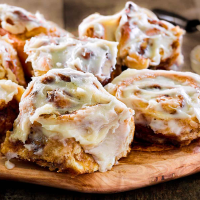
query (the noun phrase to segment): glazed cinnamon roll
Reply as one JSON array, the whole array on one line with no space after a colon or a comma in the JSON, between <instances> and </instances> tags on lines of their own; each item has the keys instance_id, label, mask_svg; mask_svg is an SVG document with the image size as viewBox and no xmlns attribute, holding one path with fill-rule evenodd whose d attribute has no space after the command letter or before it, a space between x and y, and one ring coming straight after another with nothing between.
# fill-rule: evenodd
<instances>
[{"instance_id":1,"label":"glazed cinnamon roll","mask_svg":"<svg viewBox=\"0 0 200 200\"><path fill-rule=\"evenodd\" d=\"M89 72L95 75L101 83L106 84L111 77L112 72L115 70L116 61L117 53L117 42L111 42L104 40L97 39L87 38L81 40L73 38L67 37L55 37L43 36L41 37L35 37L26 43L25 48L25 52L29 55L28 59L32 64L34 71L35 76L39 76L44 74L51 69L56 68L71 68L80 71L85 72Z\"/></svg>"},{"instance_id":2,"label":"glazed cinnamon roll","mask_svg":"<svg viewBox=\"0 0 200 200\"><path fill-rule=\"evenodd\" d=\"M184 33L184 31L178 27L171 24L165 21L160 20L149 10L142 8L131 2L127 2L124 9L118 13L114 15L110 16L103 16L99 14L94 14L87 17L79 26L79 36L95 37L112 41L116 41L119 42L118 51L118 64L124 65L130 68L138 69L142 69L150 67L154 69L170 69L174 68L182 63L183 57L181 52L182 36Z\"/></svg>"},{"instance_id":3,"label":"glazed cinnamon roll","mask_svg":"<svg viewBox=\"0 0 200 200\"><path fill-rule=\"evenodd\" d=\"M26 90L22 97L20 105L20 113L14 124L14 128L13 132L8 132L6 139L2 146L2 153L5 155L14 153L20 159L35 162L42 166L47 167L51 170L56 170L60 172L68 171L78 174L94 172L98 170L102 172L111 169L114 164L122 157L126 156L130 149L130 144L133 139L134 129L134 111L127 108L124 104L108 93L91 73L85 73L70 69L52 69L44 75L39 77L35 77Z\"/></svg>"},{"instance_id":4,"label":"glazed cinnamon roll","mask_svg":"<svg viewBox=\"0 0 200 200\"><path fill-rule=\"evenodd\" d=\"M189 72L180 72L156 70L138 70L130 69L125 71L119 76L113 80L113 82L107 85L106 89L119 100L126 104L130 108L135 109L135 116L136 132L135 137L140 139L149 141L153 143L171 143L177 145L188 145L191 141L200 137L200 76Z\"/></svg>"},{"instance_id":5,"label":"glazed cinnamon roll","mask_svg":"<svg viewBox=\"0 0 200 200\"><path fill-rule=\"evenodd\" d=\"M24 91L23 87L18 85L10 80L0 80L0 137L5 134L8 130L12 130L14 121L17 117L19 112L19 103L22 95Z\"/></svg>"},{"instance_id":6,"label":"glazed cinnamon roll","mask_svg":"<svg viewBox=\"0 0 200 200\"><path fill-rule=\"evenodd\" d=\"M0 35L3 36L7 34L10 39L13 40L13 45L17 51L20 60L24 69L25 74L29 79L32 75L32 70L31 63L26 63L27 56L24 52L24 47L26 40L30 39L30 38L38 35L41 34L57 36L67 35L68 33L60 28L56 25L50 22L46 21L43 17L43 16L38 13L34 14L32 14L21 8L7 5L5 4L0 4Z\"/></svg>"},{"instance_id":7,"label":"glazed cinnamon roll","mask_svg":"<svg viewBox=\"0 0 200 200\"><path fill-rule=\"evenodd\" d=\"M0 79L10 80L24 86L26 85L26 82L24 77L24 73L16 51L13 47L12 45L13 41L8 38L7 36L2 36L4 37L0 37Z\"/></svg>"}]
</instances>

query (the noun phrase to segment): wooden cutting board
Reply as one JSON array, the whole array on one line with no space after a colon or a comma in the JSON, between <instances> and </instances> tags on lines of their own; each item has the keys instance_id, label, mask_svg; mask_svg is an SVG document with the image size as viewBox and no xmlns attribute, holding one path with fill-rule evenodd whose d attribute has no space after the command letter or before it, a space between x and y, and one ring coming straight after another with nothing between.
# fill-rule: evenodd
<instances>
[{"instance_id":1,"label":"wooden cutting board","mask_svg":"<svg viewBox=\"0 0 200 200\"><path fill-rule=\"evenodd\" d=\"M26 182L60 188L83 192L104 193L117 192L130 190L156 184L189 175L200 171L200 142L196 142L188 147L172 150L155 152L137 151L132 150L128 157L120 160L118 165L114 166L112 170L105 173L99 173L89 174L72 177L68 174L51 172L36 165L18 161L13 161L17 167L11 170L6 169L4 165L5 159L0 156L0 179L13 180ZM62 26L63 22L65 22L65 27L69 30L77 34L77 27L83 18L92 13L99 12L103 14L111 14L122 9L126 1L122 0L99 1L85 0L82 1L78 0L71 1L71 0L45 0L41 1L39 0L28 1L24 0L0 0L0 3L7 3L13 5L21 6L33 12L37 10L44 14L46 18L55 22ZM192 1L181 0L153 1L149 0L134 0L135 3L148 8L161 8L175 12L191 19L196 18L199 13L200 7L199 0L190 0ZM195 46L199 44L200 38L200 33L195 33L193 34L186 34L183 41L183 51L185 62L183 67L183 71L190 71L190 60L189 58L190 52Z\"/></svg>"},{"instance_id":2,"label":"wooden cutting board","mask_svg":"<svg viewBox=\"0 0 200 200\"><path fill-rule=\"evenodd\" d=\"M196 142L185 148L163 151L153 152L132 150L126 159L124 158L120 160L118 165L114 166L112 170L107 172L102 173L98 172L91 174L79 175L75 177L71 177L70 174L51 172L36 165L24 162L16 161L12 161L16 166L11 170L6 169L4 164L6 160L2 157L0 157L0 177L1 179L21 181L31 183L48 186L83 192L100 193L111 193L125 191L143 187L152 185L189 175L200 171L200 142Z\"/></svg>"}]
</instances>

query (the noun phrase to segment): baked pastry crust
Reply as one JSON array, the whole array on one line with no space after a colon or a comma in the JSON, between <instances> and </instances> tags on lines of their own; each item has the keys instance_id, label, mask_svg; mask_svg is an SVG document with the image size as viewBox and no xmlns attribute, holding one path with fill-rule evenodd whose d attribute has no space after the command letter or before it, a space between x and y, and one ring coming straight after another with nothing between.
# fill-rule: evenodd
<instances>
[{"instance_id":1,"label":"baked pastry crust","mask_svg":"<svg viewBox=\"0 0 200 200\"><path fill-rule=\"evenodd\" d=\"M200 102L200 77L196 74L188 72L181 72L158 70L137 70L129 69L124 72L105 87L105 89L129 107L135 110L135 119L136 129L135 138L146 140L152 143L172 143L177 146L184 145L188 145L192 141L200 137L199 127L200 129L200 117L199 113L200 107L199 100Z\"/></svg>"},{"instance_id":2,"label":"baked pastry crust","mask_svg":"<svg viewBox=\"0 0 200 200\"><path fill-rule=\"evenodd\" d=\"M110 16L103 16L97 13L89 16L79 25L79 36L85 36L99 38L119 42L118 51L118 64L128 66L126 67L137 69L144 69L150 67L154 69L173 69L182 64L183 58L181 51L182 37L184 31L177 26L175 26L165 21L160 20L149 10L142 8L131 2L127 2L124 9L118 13L114 15Z\"/></svg>"},{"instance_id":3,"label":"baked pastry crust","mask_svg":"<svg viewBox=\"0 0 200 200\"><path fill-rule=\"evenodd\" d=\"M11 132L7 132L7 136L2 146L1 151L3 154L16 155L17 152L17 158L28 161L34 162L43 167L48 167L50 171L64 172L68 172L74 174L90 173L98 170L98 165L95 161L92 156L84 152L84 151L80 144L76 142L74 138L65 139L64 143L56 139L48 138L50 139L43 139L43 144L29 138L25 145L26 145L26 149L24 146L24 143L20 141L15 142L11 142L9 139ZM35 133L31 133L32 137L34 137ZM36 153L42 149L42 153ZM30 147L34 146L34 148Z\"/></svg>"},{"instance_id":4,"label":"baked pastry crust","mask_svg":"<svg viewBox=\"0 0 200 200\"><path fill-rule=\"evenodd\" d=\"M70 69L52 69L44 75L39 77L35 77L26 90L22 98L20 105L20 113L14 124L14 129L12 133L8 132L5 142L2 145L2 154L7 155L13 154L17 155L19 159L35 162L40 165L47 167L51 170L56 170L60 172L69 171L76 174L90 173L98 170L103 172L111 169L121 157L125 157L130 150L130 145L133 139L134 131L134 111L128 108L114 97L107 92L93 75L89 73L84 73Z\"/></svg>"}]
</instances>

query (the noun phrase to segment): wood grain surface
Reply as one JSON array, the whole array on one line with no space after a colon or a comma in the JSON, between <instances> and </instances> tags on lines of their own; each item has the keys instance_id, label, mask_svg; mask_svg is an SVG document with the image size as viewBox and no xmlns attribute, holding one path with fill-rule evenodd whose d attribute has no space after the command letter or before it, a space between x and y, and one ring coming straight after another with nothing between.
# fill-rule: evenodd
<instances>
[{"instance_id":1,"label":"wood grain surface","mask_svg":"<svg viewBox=\"0 0 200 200\"><path fill-rule=\"evenodd\" d=\"M98 172L90 174L80 175L73 177L69 174L63 173L50 172L33 164L17 161L13 161L16 165L14 169L10 170L6 169L4 164L6 159L0 157L0 175L1 179L11 180L15 180L48 186L82 192L99 193L112 193L130 190L152 185L189 175L200 171L200 142L196 142L189 146L184 148L165 151L154 152L142 151L131 151L127 158L124 158L120 160L118 165L114 166L112 170L102 173Z\"/></svg>"}]
</instances>

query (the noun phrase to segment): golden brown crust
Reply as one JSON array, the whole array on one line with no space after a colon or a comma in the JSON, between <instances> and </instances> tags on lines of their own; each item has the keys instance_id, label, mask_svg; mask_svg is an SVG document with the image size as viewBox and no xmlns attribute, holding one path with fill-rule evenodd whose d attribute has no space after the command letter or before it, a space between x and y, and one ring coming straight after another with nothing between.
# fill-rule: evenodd
<instances>
[{"instance_id":1,"label":"golden brown crust","mask_svg":"<svg viewBox=\"0 0 200 200\"><path fill-rule=\"evenodd\" d=\"M15 142L12 142L9 140L10 132L8 132L5 140L1 147L1 152L5 155L8 153L17 153L19 159L34 162L43 167L47 167L50 171L65 172L69 172L75 174L91 173L98 170L98 164L94 160L92 156L84 152L83 148L82 148L78 142L76 142L74 138L67 139L64 141L59 141L58 139L50 138L40 143L36 144L34 140L29 139L26 143L26 145L32 145L34 146L33 150L28 150L30 149L25 148L23 143L19 141ZM39 152L41 148L42 153Z\"/></svg>"},{"instance_id":2,"label":"golden brown crust","mask_svg":"<svg viewBox=\"0 0 200 200\"><path fill-rule=\"evenodd\" d=\"M4 142L1 146L1 154L5 155L14 153L15 155L17 154L19 159L33 162L43 167L47 167L51 171L64 172L68 172L75 175L87 173L91 173L96 171L100 168L92 156L84 151L80 144L74 138L70 138L65 140L60 140L57 138L51 138L47 139L44 135L38 135L38 133L34 133L33 128L25 145L27 145L25 148L24 144L20 140L14 141L9 140L10 134L12 133L8 131ZM126 157L131 150L130 145L133 138L135 127L133 116L130 124L131 130L128 136L127 141L124 145L125 145L125 151L120 154L116 159L117 160L122 157Z\"/></svg>"}]
</instances>

